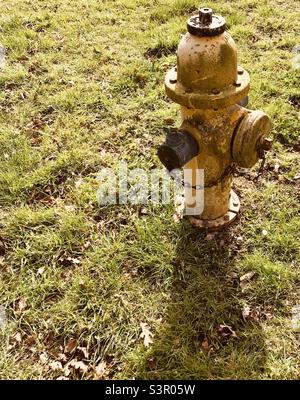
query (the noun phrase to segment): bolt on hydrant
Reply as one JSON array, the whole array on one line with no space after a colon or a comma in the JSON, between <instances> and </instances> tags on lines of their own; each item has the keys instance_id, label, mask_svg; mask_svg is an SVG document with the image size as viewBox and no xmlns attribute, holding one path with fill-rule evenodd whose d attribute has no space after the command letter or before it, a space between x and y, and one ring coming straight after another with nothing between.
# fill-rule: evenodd
<instances>
[{"instance_id":1,"label":"bolt on hydrant","mask_svg":"<svg viewBox=\"0 0 300 400\"><path fill-rule=\"evenodd\" d=\"M199 228L211 230L217 229L233 221L239 211L240 203L237 195L231 188L234 164L244 168L251 168L271 147L272 141L266 137L270 131L272 126L269 118L263 111L246 109L250 78L246 70L237 65L237 53L234 41L226 29L224 17L214 14L210 8L201 8L198 14L191 17L187 23L188 32L183 37L179 44L177 54L177 66L168 71L165 78L165 87L168 97L181 106L182 124L179 129L169 129L165 143L158 148L158 157L169 171L182 167L194 171L201 169L204 171L204 197L203 210L201 214L190 217L192 224ZM192 172L192 190L197 191L195 174Z\"/></svg>"}]
</instances>

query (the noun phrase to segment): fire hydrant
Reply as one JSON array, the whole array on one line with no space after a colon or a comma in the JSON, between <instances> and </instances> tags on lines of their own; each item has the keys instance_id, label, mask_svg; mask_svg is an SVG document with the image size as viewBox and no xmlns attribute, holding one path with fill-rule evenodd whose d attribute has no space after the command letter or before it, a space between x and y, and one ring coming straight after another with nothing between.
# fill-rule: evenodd
<instances>
[{"instance_id":1,"label":"fire hydrant","mask_svg":"<svg viewBox=\"0 0 300 400\"><path fill-rule=\"evenodd\" d=\"M254 111L246 109L250 78L246 70L237 64L237 53L234 41L227 31L224 18L214 14L210 8L201 8L198 14L191 17L187 23L188 32L183 37L179 44L177 54L177 66L168 71L165 78L165 87L168 97L181 106L182 124L179 129L169 129L165 143L158 148L158 157L169 171L183 167L191 170L204 169L204 202L202 214L189 217L195 227L211 230L217 229L233 221L240 209L240 203L237 194L231 189L233 169L235 165L245 168L250 168L271 148L272 142L267 136L272 126L269 117L263 112L258 110ZM192 180L194 190L198 189Z\"/></svg>"}]
</instances>

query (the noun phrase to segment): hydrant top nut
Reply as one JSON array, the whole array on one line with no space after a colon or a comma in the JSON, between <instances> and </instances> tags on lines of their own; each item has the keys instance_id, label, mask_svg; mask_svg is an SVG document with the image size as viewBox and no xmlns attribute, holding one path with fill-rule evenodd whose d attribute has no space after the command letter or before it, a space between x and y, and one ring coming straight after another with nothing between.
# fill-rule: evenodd
<instances>
[{"instance_id":1,"label":"hydrant top nut","mask_svg":"<svg viewBox=\"0 0 300 400\"><path fill-rule=\"evenodd\" d=\"M211 8L201 8L198 15L195 15L190 18L187 23L187 29L190 34L197 36L213 36L218 35L224 32L226 28L226 23L224 18L218 15L213 15Z\"/></svg>"},{"instance_id":2,"label":"hydrant top nut","mask_svg":"<svg viewBox=\"0 0 300 400\"><path fill-rule=\"evenodd\" d=\"M213 14L212 13L212 9L208 8L203 8L199 10L199 20L202 24L206 24L206 25L211 23L212 21Z\"/></svg>"}]
</instances>

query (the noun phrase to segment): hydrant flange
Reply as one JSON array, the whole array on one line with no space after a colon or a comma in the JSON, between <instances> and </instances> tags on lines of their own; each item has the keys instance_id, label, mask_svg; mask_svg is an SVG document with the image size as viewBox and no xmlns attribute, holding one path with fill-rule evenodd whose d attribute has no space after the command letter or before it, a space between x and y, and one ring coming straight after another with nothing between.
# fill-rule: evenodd
<instances>
[{"instance_id":1,"label":"hydrant flange","mask_svg":"<svg viewBox=\"0 0 300 400\"><path fill-rule=\"evenodd\" d=\"M246 97L249 91L250 78L248 73L246 70L239 66L240 75L237 78L231 85L225 88L218 89L216 88L204 91L192 89L189 87L184 87L177 79L177 67L170 69L167 73L165 79L165 87L166 93L170 99L179 104L188 108L205 109L215 109L225 107L237 103Z\"/></svg>"}]
</instances>

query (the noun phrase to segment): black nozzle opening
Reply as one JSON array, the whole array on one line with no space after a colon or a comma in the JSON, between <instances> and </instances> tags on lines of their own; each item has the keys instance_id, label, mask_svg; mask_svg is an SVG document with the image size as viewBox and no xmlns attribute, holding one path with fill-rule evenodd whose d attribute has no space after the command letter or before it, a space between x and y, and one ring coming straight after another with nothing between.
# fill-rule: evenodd
<instances>
[{"instance_id":1,"label":"black nozzle opening","mask_svg":"<svg viewBox=\"0 0 300 400\"><path fill-rule=\"evenodd\" d=\"M160 160L165 167L170 171L174 169L178 169L182 167L199 153L199 147L197 142L195 138L189 133L185 131L180 131L172 128L168 129L165 143L159 147L157 153Z\"/></svg>"}]
</instances>

